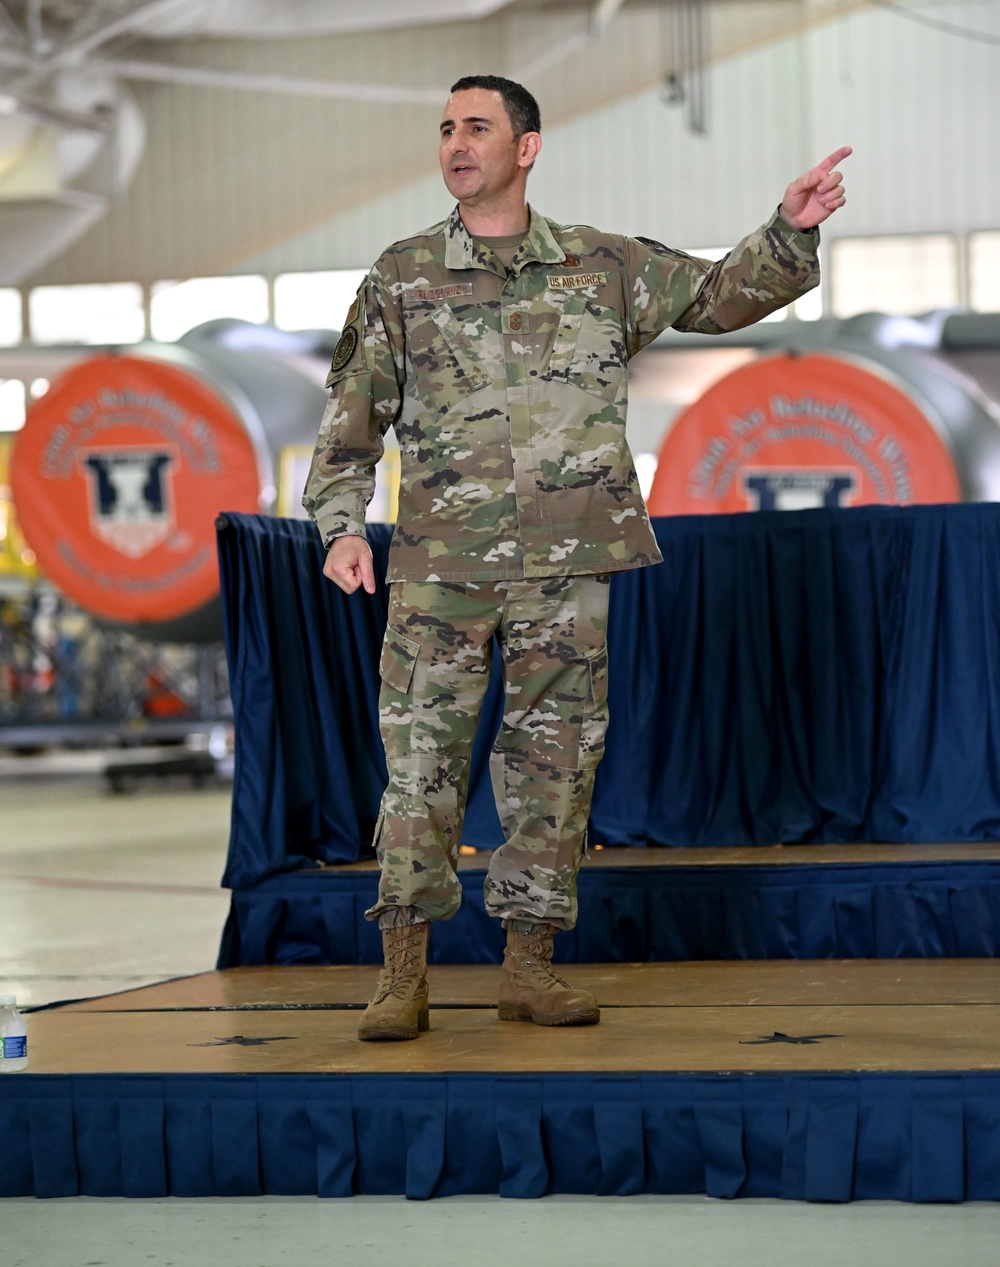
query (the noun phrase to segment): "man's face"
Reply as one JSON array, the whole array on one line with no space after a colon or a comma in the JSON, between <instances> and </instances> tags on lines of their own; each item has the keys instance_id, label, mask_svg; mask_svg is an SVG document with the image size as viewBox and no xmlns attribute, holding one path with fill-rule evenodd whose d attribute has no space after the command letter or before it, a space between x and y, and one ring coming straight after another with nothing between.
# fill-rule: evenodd
<instances>
[{"instance_id":1,"label":"man's face","mask_svg":"<svg viewBox=\"0 0 1000 1267\"><path fill-rule=\"evenodd\" d=\"M511 123L501 95L496 91L474 88L453 93L447 102L442 119L439 157L445 183L450 193L461 203L472 206L482 205L503 194L519 180L522 170L531 163L523 161L521 138L515 140Z\"/></svg>"}]
</instances>

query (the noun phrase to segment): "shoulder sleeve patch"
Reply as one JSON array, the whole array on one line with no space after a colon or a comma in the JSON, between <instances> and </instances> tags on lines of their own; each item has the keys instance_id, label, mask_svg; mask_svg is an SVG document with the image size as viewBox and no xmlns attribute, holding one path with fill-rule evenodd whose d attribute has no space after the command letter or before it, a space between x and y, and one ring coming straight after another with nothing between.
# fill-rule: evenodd
<instances>
[{"instance_id":1,"label":"shoulder sleeve patch","mask_svg":"<svg viewBox=\"0 0 1000 1267\"><path fill-rule=\"evenodd\" d=\"M335 349L331 366L331 373L336 374L343 370L350 362L358 345L357 330L352 326L348 326L342 334Z\"/></svg>"},{"instance_id":2,"label":"shoulder sleeve patch","mask_svg":"<svg viewBox=\"0 0 1000 1267\"><path fill-rule=\"evenodd\" d=\"M345 316L343 329L334 352L330 369L326 382L327 387L331 386L336 378L350 366L362 344L364 316L365 287L363 283Z\"/></svg>"}]
</instances>

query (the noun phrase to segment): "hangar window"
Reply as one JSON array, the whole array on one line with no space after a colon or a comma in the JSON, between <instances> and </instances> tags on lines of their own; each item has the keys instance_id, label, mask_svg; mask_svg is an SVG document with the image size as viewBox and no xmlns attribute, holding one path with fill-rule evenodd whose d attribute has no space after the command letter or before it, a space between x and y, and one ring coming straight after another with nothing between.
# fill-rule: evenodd
<instances>
[{"instance_id":1,"label":"hangar window","mask_svg":"<svg viewBox=\"0 0 1000 1267\"><path fill-rule=\"evenodd\" d=\"M14 379L4 381L0 379L0 433L20 430L24 426L26 405L24 382Z\"/></svg>"},{"instance_id":2,"label":"hangar window","mask_svg":"<svg viewBox=\"0 0 1000 1267\"><path fill-rule=\"evenodd\" d=\"M14 346L20 343L22 339L22 302L20 290L10 288L0 288L0 346Z\"/></svg>"},{"instance_id":3,"label":"hangar window","mask_svg":"<svg viewBox=\"0 0 1000 1267\"><path fill-rule=\"evenodd\" d=\"M77 343L91 345L129 343L141 340L144 332L144 315L142 287L136 283L95 284L36 287L29 292L28 301L31 339L39 344Z\"/></svg>"},{"instance_id":4,"label":"hangar window","mask_svg":"<svg viewBox=\"0 0 1000 1267\"><path fill-rule=\"evenodd\" d=\"M969 307L975 311L1000 312L1000 231L972 233L969 238Z\"/></svg>"},{"instance_id":5,"label":"hangar window","mask_svg":"<svg viewBox=\"0 0 1000 1267\"><path fill-rule=\"evenodd\" d=\"M150 302L150 326L152 338L163 341L176 340L195 327L211 320L223 318L237 318L256 323L266 323L269 319L268 281L260 275L242 275L195 278L183 281L161 281L153 284Z\"/></svg>"},{"instance_id":6,"label":"hangar window","mask_svg":"<svg viewBox=\"0 0 1000 1267\"><path fill-rule=\"evenodd\" d=\"M274 302L275 324L279 329L292 330L323 329L340 330L349 307L367 271L362 269L288 273L279 275L274 282Z\"/></svg>"},{"instance_id":7,"label":"hangar window","mask_svg":"<svg viewBox=\"0 0 1000 1267\"><path fill-rule=\"evenodd\" d=\"M959 266L957 241L951 234L877 238L838 239L832 245L832 305L835 316L844 317L871 311L916 315L940 308L956 307L960 302Z\"/></svg>"},{"instance_id":8,"label":"hangar window","mask_svg":"<svg viewBox=\"0 0 1000 1267\"><path fill-rule=\"evenodd\" d=\"M820 284L791 305L790 310L795 317L800 320L818 320L824 316L824 306L826 291L825 281L821 279ZM821 266L825 272L825 261L822 261Z\"/></svg>"}]
</instances>

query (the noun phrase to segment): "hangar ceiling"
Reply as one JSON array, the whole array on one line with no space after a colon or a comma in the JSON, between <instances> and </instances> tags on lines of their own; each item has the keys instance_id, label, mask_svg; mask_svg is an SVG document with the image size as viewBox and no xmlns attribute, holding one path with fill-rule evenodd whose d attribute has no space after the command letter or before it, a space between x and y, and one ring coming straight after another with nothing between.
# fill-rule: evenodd
<instances>
[{"instance_id":1,"label":"hangar ceiling","mask_svg":"<svg viewBox=\"0 0 1000 1267\"><path fill-rule=\"evenodd\" d=\"M522 79L537 93L547 127L638 93L670 77L693 79L702 67L863 7L865 0L368 0L7 0L0 0L0 283L163 278L227 270L280 239L366 202L434 169L434 133L448 85L460 74L485 70ZM225 233L207 227L207 212L224 202ZM168 198L181 208L168 222L162 209Z\"/></svg>"}]
</instances>

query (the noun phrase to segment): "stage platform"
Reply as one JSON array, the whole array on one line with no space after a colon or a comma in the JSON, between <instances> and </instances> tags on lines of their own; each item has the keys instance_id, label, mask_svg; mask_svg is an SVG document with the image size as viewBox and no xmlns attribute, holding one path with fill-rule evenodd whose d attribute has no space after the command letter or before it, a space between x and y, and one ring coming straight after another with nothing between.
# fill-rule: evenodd
<instances>
[{"instance_id":1,"label":"stage platform","mask_svg":"<svg viewBox=\"0 0 1000 1267\"><path fill-rule=\"evenodd\" d=\"M236 968L40 1011L30 1016L30 1070L0 1079L0 1196L115 1196L402 1193L415 1197L490 1192L529 1198L552 1192L607 1194L706 1192L715 1196L778 1196L813 1200L888 1199L925 1201L1000 1200L1000 962L992 959L884 960L580 964L568 970L569 979L594 991L603 1009L600 1026L553 1030L496 1019L497 969L491 965L437 965L431 975L431 1030L414 1043L360 1044L354 1030L377 973L367 966Z\"/></svg>"}]
</instances>

